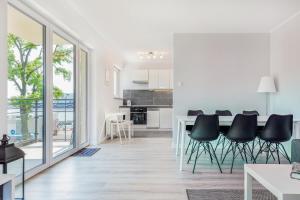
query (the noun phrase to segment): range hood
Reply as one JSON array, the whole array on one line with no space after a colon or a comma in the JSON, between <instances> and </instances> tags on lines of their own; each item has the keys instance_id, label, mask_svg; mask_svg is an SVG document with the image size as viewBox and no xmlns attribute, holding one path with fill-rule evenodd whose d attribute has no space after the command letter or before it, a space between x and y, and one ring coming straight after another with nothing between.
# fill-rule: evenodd
<instances>
[{"instance_id":1,"label":"range hood","mask_svg":"<svg viewBox=\"0 0 300 200\"><path fill-rule=\"evenodd\" d=\"M136 84L148 84L148 80L133 80L132 82Z\"/></svg>"},{"instance_id":2,"label":"range hood","mask_svg":"<svg viewBox=\"0 0 300 200\"><path fill-rule=\"evenodd\" d=\"M148 84L149 80L148 79L148 70L138 69L140 70L134 70L132 73L132 82L136 84Z\"/></svg>"}]
</instances>

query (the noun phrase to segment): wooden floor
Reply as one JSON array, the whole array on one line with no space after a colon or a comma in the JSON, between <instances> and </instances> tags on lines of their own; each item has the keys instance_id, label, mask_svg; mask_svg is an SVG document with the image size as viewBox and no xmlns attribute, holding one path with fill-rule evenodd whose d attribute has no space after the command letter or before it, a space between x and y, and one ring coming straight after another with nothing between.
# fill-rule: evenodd
<instances>
[{"instance_id":1,"label":"wooden floor","mask_svg":"<svg viewBox=\"0 0 300 200\"><path fill-rule=\"evenodd\" d=\"M171 138L133 138L129 144L120 145L117 139L106 144L101 145L101 150L91 157L71 157L47 170L41 174L34 177L26 183L26 199L31 200L118 200L186 200L186 189L214 188L230 188L243 189L243 174L242 165L238 165L233 174L229 174L229 166L227 162L224 166L225 173L220 174L215 166L212 166L206 157L200 160L195 175L191 171L191 166L186 167L182 173L178 169L178 161L171 146Z\"/></svg>"}]
</instances>

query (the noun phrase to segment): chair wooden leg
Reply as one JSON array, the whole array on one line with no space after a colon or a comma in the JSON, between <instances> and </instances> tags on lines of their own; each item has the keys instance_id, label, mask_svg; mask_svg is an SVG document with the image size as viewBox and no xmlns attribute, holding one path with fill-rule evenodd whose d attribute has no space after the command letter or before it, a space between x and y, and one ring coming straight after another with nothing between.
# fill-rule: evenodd
<instances>
[{"instance_id":1,"label":"chair wooden leg","mask_svg":"<svg viewBox=\"0 0 300 200\"><path fill-rule=\"evenodd\" d=\"M195 159L193 169L193 173L194 173L196 165L198 158L199 150L200 146L200 142L197 149L196 159L195 157Z\"/></svg>"},{"instance_id":2,"label":"chair wooden leg","mask_svg":"<svg viewBox=\"0 0 300 200\"><path fill-rule=\"evenodd\" d=\"M188 165L191 159L193 154L194 154L196 146L197 146L198 142L194 141L192 143L192 149L190 153L189 159L188 159L187 163ZM199 144L200 146L200 143Z\"/></svg>"},{"instance_id":3,"label":"chair wooden leg","mask_svg":"<svg viewBox=\"0 0 300 200\"><path fill-rule=\"evenodd\" d=\"M291 165L291 160L288 155L284 147L280 142L279 145L283 150L285 155L284 154L285 157L289 162Z\"/></svg>"},{"instance_id":4,"label":"chair wooden leg","mask_svg":"<svg viewBox=\"0 0 300 200\"><path fill-rule=\"evenodd\" d=\"M221 163L222 165L224 163L225 159L230 151L232 151L229 149L232 149L233 142L230 142L230 145L229 145L227 150L226 153L225 153Z\"/></svg>"},{"instance_id":5,"label":"chair wooden leg","mask_svg":"<svg viewBox=\"0 0 300 200\"><path fill-rule=\"evenodd\" d=\"M190 138L187 148L185 152L186 155L187 153L189 148L192 142L192 139Z\"/></svg>"},{"instance_id":6,"label":"chair wooden leg","mask_svg":"<svg viewBox=\"0 0 300 200\"><path fill-rule=\"evenodd\" d=\"M232 146L232 150L233 154L232 160L230 173L232 174L234 161L236 156L236 152L237 144L233 144Z\"/></svg>"},{"instance_id":7,"label":"chair wooden leg","mask_svg":"<svg viewBox=\"0 0 300 200\"><path fill-rule=\"evenodd\" d=\"M117 125L118 134L120 139L120 143L123 144L122 142L122 138L120 128L118 122L117 124L116 127Z\"/></svg>"},{"instance_id":8,"label":"chair wooden leg","mask_svg":"<svg viewBox=\"0 0 300 200\"><path fill-rule=\"evenodd\" d=\"M276 144L276 150L278 162L278 164L281 164L280 160L279 151L279 146L280 145Z\"/></svg>"},{"instance_id":9,"label":"chair wooden leg","mask_svg":"<svg viewBox=\"0 0 300 200\"><path fill-rule=\"evenodd\" d=\"M208 148L210 146L212 147L210 148L212 151L212 153L217 163L219 169L222 174L222 170L219 162L214 149L213 148L211 143L209 143L211 142L207 143Z\"/></svg>"}]
</instances>

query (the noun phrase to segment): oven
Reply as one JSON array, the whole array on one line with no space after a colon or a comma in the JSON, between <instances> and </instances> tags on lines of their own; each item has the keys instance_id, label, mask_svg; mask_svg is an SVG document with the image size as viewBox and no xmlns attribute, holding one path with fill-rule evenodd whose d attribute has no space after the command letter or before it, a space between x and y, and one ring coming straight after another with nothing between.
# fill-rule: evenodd
<instances>
[{"instance_id":1,"label":"oven","mask_svg":"<svg viewBox=\"0 0 300 200\"><path fill-rule=\"evenodd\" d=\"M130 110L130 118L133 122L133 124L140 125L146 125L147 123L147 107L131 107Z\"/></svg>"}]
</instances>

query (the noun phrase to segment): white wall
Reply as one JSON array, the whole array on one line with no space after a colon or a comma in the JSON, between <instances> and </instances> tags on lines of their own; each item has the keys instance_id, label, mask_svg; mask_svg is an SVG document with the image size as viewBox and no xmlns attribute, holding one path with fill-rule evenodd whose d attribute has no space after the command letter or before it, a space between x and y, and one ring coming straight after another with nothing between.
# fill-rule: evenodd
<instances>
[{"instance_id":1,"label":"white wall","mask_svg":"<svg viewBox=\"0 0 300 200\"><path fill-rule=\"evenodd\" d=\"M271 108L272 112L277 113L293 113L295 117L300 117L300 93L299 89L300 83L300 14L294 18L271 33L271 74L275 77L277 86L278 92L271 96Z\"/></svg>"},{"instance_id":2,"label":"white wall","mask_svg":"<svg viewBox=\"0 0 300 200\"><path fill-rule=\"evenodd\" d=\"M270 40L269 34L200 34L174 34L174 115L185 114L188 109L201 109L206 113L214 113L216 109L228 109L235 113L243 112L241 110L257 110L263 115L266 107L265 96L257 93L256 92L259 82L261 76L269 74ZM178 86L178 82L182 82L182 87Z\"/></svg>"}]
</instances>

